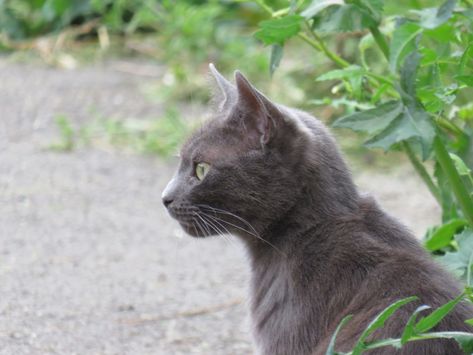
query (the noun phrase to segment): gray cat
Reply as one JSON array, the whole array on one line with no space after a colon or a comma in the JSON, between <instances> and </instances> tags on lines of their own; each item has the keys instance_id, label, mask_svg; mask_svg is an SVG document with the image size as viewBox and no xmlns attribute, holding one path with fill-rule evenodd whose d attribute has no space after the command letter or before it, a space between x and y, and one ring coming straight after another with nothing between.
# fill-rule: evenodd
<instances>
[{"instance_id":1,"label":"gray cat","mask_svg":"<svg viewBox=\"0 0 473 355\"><path fill-rule=\"evenodd\" d=\"M273 103L250 84L240 72L235 72L235 85L229 82L210 65L218 87L215 116L189 138L182 149L180 167L163 193L163 202L171 214L188 234L197 237L232 233L244 241L251 257L252 279L251 286L251 313L258 352L265 355L287 355L324 354L334 330L345 315L352 314L353 318L339 334L336 344L336 351L349 351L365 327L380 311L395 301L408 296L418 296L420 300L402 307L371 339L399 337L411 313L421 304L437 307L456 297L461 291L457 282L433 261L407 230L383 211L372 198L360 196L333 138L321 122L304 112ZM463 353L452 339L410 342L400 350L389 347L373 350L368 354L405 354L454 355ZM433 330L473 331L463 320L473 317L473 310L468 304L461 304Z\"/></svg>"}]
</instances>

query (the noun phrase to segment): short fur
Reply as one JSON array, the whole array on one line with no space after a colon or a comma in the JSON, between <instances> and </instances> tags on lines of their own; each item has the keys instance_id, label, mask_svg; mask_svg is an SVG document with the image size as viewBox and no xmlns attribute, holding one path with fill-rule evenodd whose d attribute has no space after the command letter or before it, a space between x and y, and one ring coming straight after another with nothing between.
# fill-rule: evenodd
<instances>
[{"instance_id":1,"label":"short fur","mask_svg":"<svg viewBox=\"0 0 473 355\"><path fill-rule=\"evenodd\" d=\"M225 79L211 66L220 93L215 116L190 138L182 149L179 170L162 195L169 212L189 234L199 237L230 232L243 240L249 252L252 267L251 310L255 340L260 353L266 355L287 355L324 354L334 330L344 316L352 314L353 318L338 335L336 346L337 351L348 351L373 317L394 301L409 296L418 296L419 300L403 307L372 337L378 339L400 336L410 314L421 304L437 307L456 297L461 291L458 283L431 259L410 233L398 222L389 216L370 198L359 195L334 140L322 123L306 113L273 103L253 87L238 71L235 75L236 86ZM411 342L400 350L388 347L369 352L375 354L453 355L462 353L456 342L449 340ZM463 321L473 317L472 307L462 303L433 330L472 331ZM200 162L210 163L210 170L201 182L195 176L195 165Z\"/></svg>"}]
</instances>

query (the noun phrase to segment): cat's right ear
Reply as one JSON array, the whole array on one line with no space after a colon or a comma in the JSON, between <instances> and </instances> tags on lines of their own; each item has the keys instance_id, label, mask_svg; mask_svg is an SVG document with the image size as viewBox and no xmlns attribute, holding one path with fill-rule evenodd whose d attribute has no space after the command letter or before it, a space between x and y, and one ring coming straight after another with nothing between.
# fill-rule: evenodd
<instances>
[{"instance_id":1,"label":"cat's right ear","mask_svg":"<svg viewBox=\"0 0 473 355\"><path fill-rule=\"evenodd\" d=\"M230 108L237 94L235 86L221 75L211 62L209 65L210 72L215 81L216 86L213 92L213 98L216 104L218 111L221 112L226 110Z\"/></svg>"}]
</instances>

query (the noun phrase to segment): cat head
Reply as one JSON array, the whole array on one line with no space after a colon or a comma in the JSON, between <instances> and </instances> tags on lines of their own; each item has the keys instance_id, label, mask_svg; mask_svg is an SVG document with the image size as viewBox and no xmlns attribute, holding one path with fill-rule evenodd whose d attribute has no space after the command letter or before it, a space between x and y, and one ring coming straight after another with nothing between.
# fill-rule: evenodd
<instances>
[{"instance_id":1,"label":"cat head","mask_svg":"<svg viewBox=\"0 0 473 355\"><path fill-rule=\"evenodd\" d=\"M176 219L188 234L199 237L226 233L230 232L249 239L255 239L276 220L280 218L295 205L298 199L303 192L311 164L307 164L307 159L314 159L313 155L307 154L315 150L309 145L315 140L307 127L294 117L293 111L272 102L252 85L239 71L235 72L235 84L228 81L210 64L210 69L216 83L215 108L214 116L192 135L183 146L180 154L181 160L177 171L162 194L163 202L172 217Z\"/></svg>"}]
</instances>

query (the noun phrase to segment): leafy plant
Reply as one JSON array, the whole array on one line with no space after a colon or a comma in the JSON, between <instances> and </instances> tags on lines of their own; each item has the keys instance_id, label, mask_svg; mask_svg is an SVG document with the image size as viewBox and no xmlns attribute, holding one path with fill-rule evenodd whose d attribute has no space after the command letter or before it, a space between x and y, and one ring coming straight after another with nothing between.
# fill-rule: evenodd
<instances>
[{"instance_id":1,"label":"leafy plant","mask_svg":"<svg viewBox=\"0 0 473 355\"><path fill-rule=\"evenodd\" d=\"M382 149L386 152L403 151L442 209L442 224L429 230L424 241L427 248L470 286L473 257L473 180L470 167L473 163L473 153L471 148L473 113L470 102L473 92L473 4L469 1L446 0L440 7L419 9L413 1L411 6L397 7L401 14L386 14L384 7L388 4L380 0L334 0L290 1L289 6L275 9L262 0L254 0L271 17L260 23L255 36L266 45L272 46L270 64L272 75L282 61L284 48L295 38L302 40L316 52L323 55L330 68L319 76L313 68L313 79L333 85L332 93L335 97L317 98L316 102L344 102L345 114L333 122L334 127L347 128L364 134L366 147ZM463 295L417 321L420 312L426 310L426 305L417 309L407 323L401 339L389 339L372 342L367 340L399 308L414 299L400 300L384 310L367 328L349 354L359 354L366 350L384 346L400 347L407 342L438 337L455 339L465 351L473 352L473 334L447 332L429 332L463 297ZM347 38L347 33L354 48L354 55L345 57L333 48L339 38ZM326 354L335 354L333 338ZM347 321L346 317L335 333L334 338Z\"/></svg>"},{"instance_id":2,"label":"leafy plant","mask_svg":"<svg viewBox=\"0 0 473 355\"><path fill-rule=\"evenodd\" d=\"M352 104L344 106L348 111L334 122L335 127L349 128L366 136L365 147L380 148L386 151L403 151L443 209L443 225L433 229L426 236L426 247L436 255L460 252L462 247L456 243L455 235L473 227L473 182L469 166L473 161L471 149L472 119L471 103L473 72L473 10L469 2L458 3L454 0L446 0L439 8L405 9L402 15L384 16L384 3L379 0L355 0L291 1L288 7L274 9L261 0L255 2L272 17L260 23L260 29L254 35L265 44L272 46L271 67L273 72L281 61L282 51L289 41L297 36L314 50L324 55L327 62L337 67L313 78L318 81L331 82L339 99ZM328 40L334 42L347 33L357 33L357 55L346 59L331 49ZM436 168L433 174L429 169L432 165ZM321 101L334 101L329 97Z\"/></svg>"},{"instance_id":3,"label":"leafy plant","mask_svg":"<svg viewBox=\"0 0 473 355\"><path fill-rule=\"evenodd\" d=\"M424 312L431 307L424 305L418 306L408 319L400 338L394 338L375 340L367 340L369 336L377 330L382 328L385 324L395 313L399 309L407 304L417 300L417 297L413 297L405 298L395 302L387 307L370 322L357 341L351 351L342 353L335 351L336 338L341 330L351 319L350 315L344 318L333 335L325 355L359 355L366 351L390 346L399 349L408 342L432 339L454 339L465 353L469 354L473 352L473 333L448 331L440 332L429 332L438 324L454 309L457 304L464 300L465 295L462 294L458 297L419 319L420 313Z\"/></svg>"}]
</instances>

